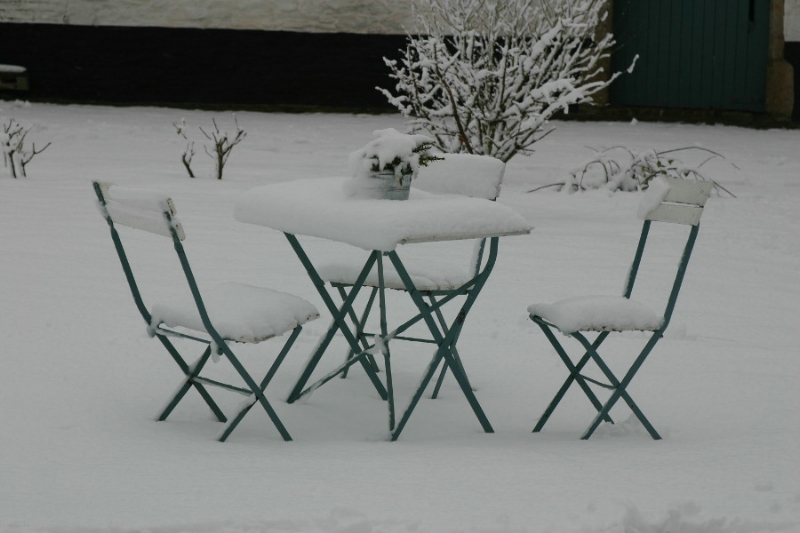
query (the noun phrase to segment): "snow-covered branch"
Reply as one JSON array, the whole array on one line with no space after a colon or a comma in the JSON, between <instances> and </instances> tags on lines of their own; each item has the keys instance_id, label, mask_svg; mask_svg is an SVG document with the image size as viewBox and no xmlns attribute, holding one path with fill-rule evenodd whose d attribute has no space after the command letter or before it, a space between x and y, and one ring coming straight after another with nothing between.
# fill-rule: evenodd
<instances>
[{"instance_id":1,"label":"snow-covered branch","mask_svg":"<svg viewBox=\"0 0 800 533\"><path fill-rule=\"evenodd\" d=\"M409 121L412 131L426 131L443 151L485 154L507 161L517 154L530 154L533 145L549 133L547 122L559 112L567 112L571 105L592 102L592 96L609 85L619 74L607 75L601 65L615 43L611 34L597 36L597 28L606 15L606 0L415 0L413 7L417 33L408 35L408 45L400 60L384 59L396 84L393 91L378 88Z\"/></svg>"}]
</instances>

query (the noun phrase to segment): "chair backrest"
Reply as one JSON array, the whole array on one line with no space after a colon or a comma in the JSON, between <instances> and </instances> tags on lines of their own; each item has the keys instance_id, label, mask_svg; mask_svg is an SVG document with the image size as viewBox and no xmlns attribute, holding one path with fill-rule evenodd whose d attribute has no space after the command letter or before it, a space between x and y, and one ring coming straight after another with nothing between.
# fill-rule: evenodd
<instances>
[{"instance_id":1,"label":"chair backrest","mask_svg":"<svg viewBox=\"0 0 800 533\"><path fill-rule=\"evenodd\" d=\"M639 205L638 213L641 219L648 220L696 226L699 222L706 202L710 195L713 186L712 182L659 177L652 180Z\"/></svg>"},{"instance_id":2,"label":"chair backrest","mask_svg":"<svg viewBox=\"0 0 800 533\"><path fill-rule=\"evenodd\" d=\"M176 209L173 201L168 197L152 191L117 186L112 183L93 181L93 185L103 214L108 221L167 237L173 237L173 229L179 240L185 240L185 234L181 225L176 216Z\"/></svg>"},{"instance_id":3,"label":"chair backrest","mask_svg":"<svg viewBox=\"0 0 800 533\"><path fill-rule=\"evenodd\" d=\"M203 321L210 333L215 334L209 320L193 274L181 242L185 237L184 231L176 216L175 204L170 198L159 193L151 191L117 186L106 182L93 181L93 187L98 199L98 205L103 216L107 221L116 250L136 305L148 326L151 327L152 316L144 303L120 237L115 225L121 225L141 230L164 237L171 238L190 289Z\"/></svg>"},{"instance_id":4,"label":"chair backrest","mask_svg":"<svg viewBox=\"0 0 800 533\"><path fill-rule=\"evenodd\" d=\"M639 205L638 214L644 221L636 253L628 275L624 296L630 299L639 269L652 222L663 222L691 226L687 239L664 314L664 320L661 330L665 330L670 320L684 277L699 229L699 224L706 202L710 195L713 186L711 182L660 177L652 180Z\"/></svg>"},{"instance_id":5,"label":"chair backrest","mask_svg":"<svg viewBox=\"0 0 800 533\"><path fill-rule=\"evenodd\" d=\"M467 154L445 154L439 156L445 159L431 162L425 167L420 168L419 172L412 185L416 188L436 194L455 194L492 200L496 199L499 195L505 169L505 162L490 156Z\"/></svg>"},{"instance_id":6,"label":"chair backrest","mask_svg":"<svg viewBox=\"0 0 800 533\"><path fill-rule=\"evenodd\" d=\"M413 187L436 194L453 194L485 199L494 201L499 196L506 165L503 161L490 156L470 154L437 154L444 160L436 160L421 168L413 183ZM469 266L471 272L477 276L482 262L485 245L485 239L479 239L475 243Z\"/></svg>"}]
</instances>

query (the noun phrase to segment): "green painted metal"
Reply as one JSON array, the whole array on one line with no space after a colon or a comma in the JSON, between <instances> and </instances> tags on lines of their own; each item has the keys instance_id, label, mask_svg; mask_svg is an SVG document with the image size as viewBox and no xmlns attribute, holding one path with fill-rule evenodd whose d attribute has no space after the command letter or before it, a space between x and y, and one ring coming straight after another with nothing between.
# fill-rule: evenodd
<instances>
[{"instance_id":1,"label":"green painted metal","mask_svg":"<svg viewBox=\"0 0 800 533\"><path fill-rule=\"evenodd\" d=\"M348 369L356 363L360 363L372 381L379 394L388 404L388 424L392 441L398 438L441 362L453 369L453 374L485 432L494 432L472 390L456 348L456 344L467 315L484 285L496 262L499 237L490 239L491 244L482 267L477 270L474 278L451 291L418 291L397 252L371 252L353 285L332 284L342 299L339 307L335 304L322 279L296 236L287 233L285 235L333 317L327 331L319 341L286 401L291 403L313 392L336 377L345 375ZM438 347L407 407L398 421L393 388L390 342L400 340L437 344ZM390 331L388 327L384 268L385 256L389 259L403 282L405 289L417 307L418 313ZM310 385L307 385L321 358L337 332L341 332L349 345L346 360ZM358 295L373 267L378 272L378 287L371 287L366 307L359 318L353 309ZM375 337L381 338L385 369L385 387L379 379L372 355L376 348ZM441 308L461 296L466 296L452 324L446 324ZM366 320L377 299L380 314L378 334L364 332ZM403 332L423 321L433 339L402 336ZM346 323L346 318L352 322L354 330ZM424 296L429 296L430 303L426 303Z\"/></svg>"},{"instance_id":2,"label":"green painted metal","mask_svg":"<svg viewBox=\"0 0 800 533\"><path fill-rule=\"evenodd\" d=\"M636 55L640 57L632 73L621 76L611 85L610 96L613 105L668 108L735 110L765 112L767 53L769 34L770 0L615 0L613 10L614 33L619 47L612 56L612 71L626 71Z\"/></svg>"},{"instance_id":3,"label":"green painted metal","mask_svg":"<svg viewBox=\"0 0 800 533\"><path fill-rule=\"evenodd\" d=\"M499 238L494 236L491 240L490 250L482 270L474 278L474 285L467 295L453 322L447 331L440 330L433 316L433 309L441 305L439 301L436 306L426 304L421 293L417 290L403 264L396 252L390 252L389 257L408 292L418 309L430 332L440 346L431 362L409 404L391 435L393 441L398 438L442 359L446 361L462 391L485 432L490 433L494 431L474 394L461 364L455 360L453 353L459 336L467 315L493 269L497 256Z\"/></svg>"},{"instance_id":4,"label":"green painted metal","mask_svg":"<svg viewBox=\"0 0 800 533\"><path fill-rule=\"evenodd\" d=\"M446 376L448 366L446 361L443 361L442 368L431 395L431 399L436 399ZM447 324L440 307L435 307L434 311L441 327L444 333L447 334ZM464 376L466 377L461 361L460 356L455 346L453 349L453 357L454 359L460 367ZM436 299L434 295L429 295L429 300L432 306L436 306ZM479 253L482 257L483 251L483 246L485 238L481 244L481 249ZM479 265L483 262L480 257L476 264ZM479 274L479 270L476 270L475 275Z\"/></svg>"},{"instance_id":5,"label":"green painted metal","mask_svg":"<svg viewBox=\"0 0 800 533\"><path fill-rule=\"evenodd\" d=\"M577 383L583 391L597 412L595 418L582 435L582 439L589 439L603 421L614 423L608 414L619 399L623 399L654 440L659 440L661 437L630 396L626 389L656 344L662 337L670 322L699 230L699 223L690 228L665 309L661 327L652 332L641 352L627 370L621 380L618 379L600 355L598 349L611 333L607 331L600 332L592 342L581 332L570 332L570 336L574 337L582 346L585 351L577 363L573 364L571 359L554 333L557 327L537 315L530 315L531 320L539 326L569 371L569 375L535 425L533 432L541 431L557 406L573 383ZM633 290L651 227L651 220L646 220L643 224L634 259L628 274L624 296L629 299ZM593 362L609 382L607 384L580 374L589 361ZM601 402L590 387L589 382L613 391L605 403Z\"/></svg>"},{"instance_id":6,"label":"green painted metal","mask_svg":"<svg viewBox=\"0 0 800 533\"><path fill-rule=\"evenodd\" d=\"M258 387L262 394L274 376L277 370L287 355L295 341L301 332L302 327L296 327L293 331L289 338ZM253 407L257 401L262 401L260 397L254 399L244 406L233 420L228 425L219 438L220 441L224 442L249 411Z\"/></svg>"},{"instance_id":7,"label":"green painted metal","mask_svg":"<svg viewBox=\"0 0 800 533\"><path fill-rule=\"evenodd\" d=\"M362 347L365 351L369 346L367 337L372 335L364 331L365 326L371 311L378 289L372 288L366 305L360 319L356 318L355 312L351 309L348 310L348 315L356 327L356 336ZM343 302L348 298L344 286L333 284L337 289L340 296ZM366 357L377 373L379 369L373 357L369 355ZM346 357L346 361L352 359L356 354L354 350L350 348ZM349 366L343 370L340 376L344 380L347 376Z\"/></svg>"},{"instance_id":8,"label":"green painted metal","mask_svg":"<svg viewBox=\"0 0 800 533\"><path fill-rule=\"evenodd\" d=\"M335 303L326 289L326 285L295 235L284 233L287 239L304 267L326 306L333 316L332 322L326 333L320 340L304 370L296 382L287 399L287 403L292 403L301 397L312 392L322 384L328 381L356 362L361 364L373 385L382 399L387 399L387 392L372 365L366 360L367 350L361 350L358 339L351 331L345 320L369 272L379 256L381 252L372 252L368 258L352 289L340 308ZM348 360L334 373L326 375L323 382L319 382L305 390L304 388L324 353L337 331L341 331L352 350L357 353L354 357Z\"/></svg>"},{"instance_id":9,"label":"green painted metal","mask_svg":"<svg viewBox=\"0 0 800 533\"><path fill-rule=\"evenodd\" d=\"M215 329L210 319L180 238L172 222L172 214L167 210L163 214L167 220L174 248L204 327L209 336L210 340L168 330L161 325L155 325L152 331L185 375L184 382L159 416L158 421L166 420L171 413L191 388L196 389L220 422L227 422L227 418L208 392L204 385L210 385L239 393L252 394L255 399L251 405L242 410L223 433L219 440L224 442L255 402L259 402L284 440L288 441L293 440L269 402L264 395L264 390L296 339L302 329L299 325L295 328L260 385L256 383L229 347L228 343ZM151 328L152 316L144 302L121 240L112 218L104 211L104 217L109 227L112 239L135 303L147 326ZM247 388L237 386L199 376L214 350L225 356L245 383ZM173 336L206 344L205 350L196 362L190 366L167 337ZM100 203L105 206L106 202L101 185L97 182L93 182L93 187Z\"/></svg>"}]
</instances>

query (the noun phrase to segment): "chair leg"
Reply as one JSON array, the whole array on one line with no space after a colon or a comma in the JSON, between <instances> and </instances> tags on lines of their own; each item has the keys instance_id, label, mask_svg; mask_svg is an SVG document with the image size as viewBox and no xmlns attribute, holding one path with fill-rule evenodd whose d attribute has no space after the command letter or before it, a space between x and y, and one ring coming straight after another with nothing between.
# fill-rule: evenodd
<instances>
[{"instance_id":1,"label":"chair leg","mask_svg":"<svg viewBox=\"0 0 800 533\"><path fill-rule=\"evenodd\" d=\"M224 343L219 348L224 354L247 385L255 396L257 401L261 404L272 422L285 441L293 440L269 402L264 395L262 388L252 378L230 349L228 345ZM234 420L237 424L244 415L241 412ZM231 433L227 430L227 434L223 433L225 439ZM249 411L249 406L244 409Z\"/></svg>"},{"instance_id":2,"label":"chair leg","mask_svg":"<svg viewBox=\"0 0 800 533\"><path fill-rule=\"evenodd\" d=\"M159 421L165 421L190 388L194 387L198 392L220 422L226 422L227 419L221 410L203 385L195 380L199 375L211 355L211 347L208 346L196 363L190 367L183 359L170 341L162 335L156 335L185 374L186 378L183 384L170 401L157 419Z\"/></svg>"},{"instance_id":3,"label":"chair leg","mask_svg":"<svg viewBox=\"0 0 800 533\"><path fill-rule=\"evenodd\" d=\"M650 339L621 381L619 381L597 352L593 351L591 355L595 362L611 384L614 391L594 420L580 438L587 440L599 426L602 416L607 414L621 397L654 440L660 440L661 437L626 391L627 387L656 343L663 336L660 330L653 333Z\"/></svg>"},{"instance_id":4,"label":"chair leg","mask_svg":"<svg viewBox=\"0 0 800 533\"><path fill-rule=\"evenodd\" d=\"M602 332L590 345L586 340L587 351L575 366L561 344L547 324L537 318L533 319L540 327L557 353L569 370L570 374L541 416L532 432L540 432L573 382L578 384L594 407L599 412L603 409L603 405L591 389L586 381L580 373L583 368L592 358L591 352L601 345L610 332ZM606 411L600 420L613 423L611 418Z\"/></svg>"},{"instance_id":5,"label":"chair leg","mask_svg":"<svg viewBox=\"0 0 800 533\"><path fill-rule=\"evenodd\" d=\"M260 391L263 393L281 364L287 355L302 330L302 326L297 326L293 331L291 335L284 345L281 351L271 366L266 375L261 382L259 386ZM254 393L251 401L246 404L232 421L228 425L220 436L218 441L224 442L258 400Z\"/></svg>"}]
</instances>

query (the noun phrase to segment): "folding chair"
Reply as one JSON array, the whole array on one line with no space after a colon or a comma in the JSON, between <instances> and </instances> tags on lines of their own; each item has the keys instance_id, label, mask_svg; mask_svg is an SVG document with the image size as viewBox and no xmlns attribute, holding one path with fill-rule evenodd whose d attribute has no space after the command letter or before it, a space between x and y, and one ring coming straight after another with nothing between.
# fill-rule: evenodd
<instances>
[{"instance_id":1,"label":"folding chair","mask_svg":"<svg viewBox=\"0 0 800 533\"><path fill-rule=\"evenodd\" d=\"M654 440L661 438L626 390L631 381L669 325L699 229L699 221L712 187L711 182L661 178L654 179L640 202L639 215L644 221L636 253L627 278L623 296L588 296L565 299L552 304L537 303L528 307L529 316L542 330L568 369L570 374L538 421L533 431L539 433L571 385L577 383L597 411L597 415L581 437L587 440L603 421L614 423L608 413L619 399L623 399ZM631 298L652 222L664 222L689 226L688 235L667 302L665 310L660 315L644 304ZM621 379L617 378L597 351L610 333L628 331L650 332L644 347ZM554 334L554 329L576 339L586 352L575 364ZM591 360L605 377L608 383L593 379L581 373ZM612 391L605 403L601 402L590 387L590 383ZM599 332L591 342L583 332Z\"/></svg>"},{"instance_id":2,"label":"folding chair","mask_svg":"<svg viewBox=\"0 0 800 533\"><path fill-rule=\"evenodd\" d=\"M451 194L494 200L499 196L506 163L493 157L469 154L443 154L443 160L436 161L421 169L411 185L415 188L435 194ZM428 299L445 334L447 330L446 321L438 304L439 298L453 295L453 291L466 284L480 272L487 239L476 240L468 265L439 264L435 265L420 263L408 265L408 274L421 295ZM347 289L353 285L361 269L361 265L326 264L319 268L320 276L337 289L343 301L348 297ZM368 339L375 335L364 330L376 299L380 285L377 272L373 270L367 278L364 285L371 288L360 318L352 312L349 317L354 324L356 337L365 350L369 345ZM400 276L389 262L385 262L385 287L400 291L407 291ZM447 370L447 362L443 359L443 365L431 396L436 398L441 387ZM429 339L397 336L393 339L420 342L434 342ZM454 360L461 365L459 353L454 349ZM349 361L355 354L352 348L346 356ZM342 379L347 376L347 367L341 374ZM466 295L470 292L470 288L463 290L461 294ZM374 360L370 359L372 366L377 370Z\"/></svg>"},{"instance_id":3,"label":"folding chair","mask_svg":"<svg viewBox=\"0 0 800 533\"><path fill-rule=\"evenodd\" d=\"M148 333L158 339L185 374L184 381L157 420L164 421L191 388L196 389L219 421L228 423L218 440L225 441L254 404L259 402L285 441L292 438L265 396L264 391L301 331L303 324L320 316L314 306L299 297L269 289L231 282L222 283L201 295L182 244L186 234L176 216L175 206L171 199L158 193L138 189L117 187L112 184L94 181L93 186L99 202L100 211L108 224L112 238L135 303L147 326ZM134 228L171 239L191 293L191 299L158 303L148 309L144 303L117 229L118 225ZM290 335L279 354L259 384L254 380L231 349L230 343L258 343L290 331ZM243 407L230 422L206 390L208 384L249 396ZM243 387L203 377L201 373L210 357L217 358L223 354L245 383ZM196 341L207 345L201 356L190 365L170 341L170 337Z\"/></svg>"}]
</instances>

